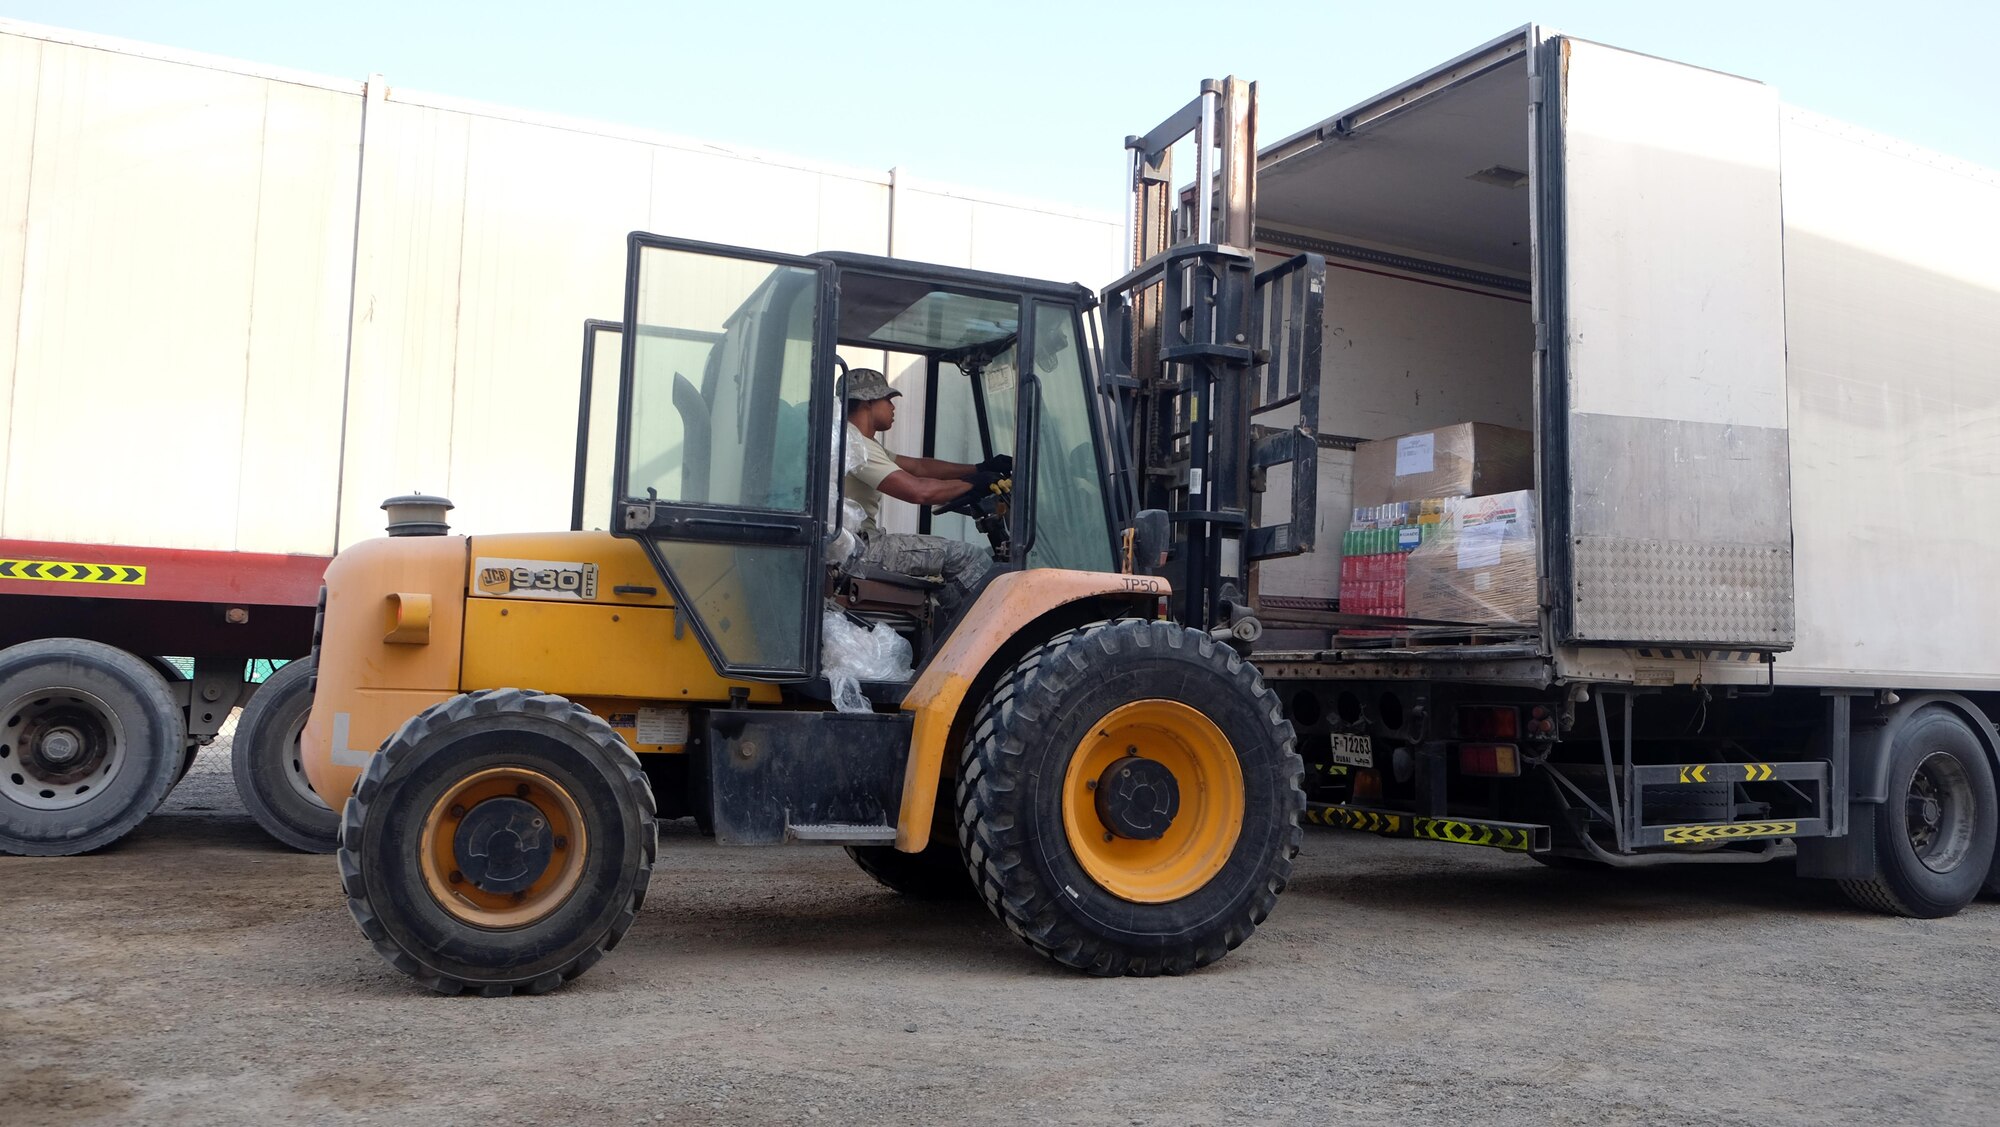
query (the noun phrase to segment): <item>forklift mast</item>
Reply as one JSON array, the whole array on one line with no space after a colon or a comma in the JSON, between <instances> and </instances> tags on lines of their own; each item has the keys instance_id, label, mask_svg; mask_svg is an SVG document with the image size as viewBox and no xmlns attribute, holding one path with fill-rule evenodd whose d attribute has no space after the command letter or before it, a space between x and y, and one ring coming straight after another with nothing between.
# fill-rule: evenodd
<instances>
[{"instance_id":1,"label":"forklift mast","mask_svg":"<svg viewBox=\"0 0 2000 1127\"><path fill-rule=\"evenodd\" d=\"M1130 272L1106 289L1102 298L1107 335L1103 391L1112 405L1112 439L1121 457L1115 491L1123 502L1134 567L1171 580L1176 619L1245 648L1260 635L1255 578L1257 561L1305 553L1314 547L1319 382L1325 267L1321 257L1304 253L1259 273L1255 249L1256 85L1232 77L1204 81L1199 96L1145 135L1128 137ZM1273 523L1262 523L1268 471L1282 467L1290 487ZM1175 188L1172 147L1192 134L1195 168L1191 185Z\"/></svg>"}]
</instances>

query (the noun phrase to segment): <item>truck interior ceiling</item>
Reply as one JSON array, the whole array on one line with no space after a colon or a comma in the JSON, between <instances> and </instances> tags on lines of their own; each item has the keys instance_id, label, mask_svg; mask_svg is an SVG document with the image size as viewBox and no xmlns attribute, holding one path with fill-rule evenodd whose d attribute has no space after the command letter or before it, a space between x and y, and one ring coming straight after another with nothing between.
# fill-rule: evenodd
<instances>
[{"instance_id":1,"label":"truck interior ceiling","mask_svg":"<svg viewBox=\"0 0 2000 1127\"><path fill-rule=\"evenodd\" d=\"M1258 248L1266 266L1302 250L1325 254L1327 266L1320 434L1370 441L1470 421L1533 430L1533 354L1529 83L1523 39L1494 46L1264 151L1258 181ZM1322 484L1322 506L1342 505ZM1331 448L1321 458L1347 457Z\"/></svg>"}]
</instances>

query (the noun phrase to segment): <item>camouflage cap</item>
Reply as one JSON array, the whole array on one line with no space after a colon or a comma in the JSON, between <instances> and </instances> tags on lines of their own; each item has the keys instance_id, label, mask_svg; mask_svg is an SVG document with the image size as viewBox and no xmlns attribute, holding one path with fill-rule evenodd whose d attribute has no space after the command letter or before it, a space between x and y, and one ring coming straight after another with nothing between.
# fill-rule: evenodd
<instances>
[{"instance_id":1,"label":"camouflage cap","mask_svg":"<svg viewBox=\"0 0 2000 1127\"><path fill-rule=\"evenodd\" d=\"M842 381L845 400L851 401L870 401L899 396L903 394L890 385L883 373L877 370L865 368L850 369Z\"/></svg>"}]
</instances>

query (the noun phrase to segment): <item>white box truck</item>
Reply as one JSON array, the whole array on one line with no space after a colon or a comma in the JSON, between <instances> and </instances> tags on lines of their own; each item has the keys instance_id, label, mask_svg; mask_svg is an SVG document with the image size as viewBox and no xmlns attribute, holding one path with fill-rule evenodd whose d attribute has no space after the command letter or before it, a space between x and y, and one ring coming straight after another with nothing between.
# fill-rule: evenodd
<instances>
[{"instance_id":1,"label":"white box truck","mask_svg":"<svg viewBox=\"0 0 2000 1127\"><path fill-rule=\"evenodd\" d=\"M579 326L620 309L624 234L642 228L805 253L829 247L995 269L1101 279L1119 265L1117 218L869 171L838 168L605 124L539 115L367 82L335 79L0 20L0 733L0 852L75 853L114 841L147 815L241 702L236 780L248 806L273 833L297 847L331 848L334 816L306 789L292 749L309 697L303 664L261 690L245 681L246 660L299 658L309 651L322 570L337 548L381 533L383 498L418 490L452 498L454 524L472 530L559 526L572 510Z\"/></svg>"},{"instance_id":2,"label":"white box truck","mask_svg":"<svg viewBox=\"0 0 2000 1127\"><path fill-rule=\"evenodd\" d=\"M1525 27L1260 151L1256 206L1260 251L1322 253L1328 264L1318 412L1321 551L1263 567L1261 668L1277 684L1319 773L1312 819L1379 832L1507 848L1570 864L1740 863L1796 855L1800 874L1837 879L1862 903L1922 917L1953 913L1993 878L2000 603L1987 520L2000 494L2000 175L1786 106L1769 85ZM1355 442L1425 434L1466 421L1533 432L1535 479L1523 502L1528 616L1520 623L1364 618L1340 610L1340 552ZM1446 565L1479 572L1481 549L1467 536Z\"/></svg>"}]
</instances>

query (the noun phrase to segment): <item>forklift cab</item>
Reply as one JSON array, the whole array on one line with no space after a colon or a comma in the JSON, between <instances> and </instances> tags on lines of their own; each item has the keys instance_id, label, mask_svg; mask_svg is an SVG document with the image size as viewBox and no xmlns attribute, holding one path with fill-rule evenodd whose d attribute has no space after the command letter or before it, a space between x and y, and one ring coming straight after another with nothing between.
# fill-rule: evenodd
<instances>
[{"instance_id":1,"label":"forklift cab","mask_svg":"<svg viewBox=\"0 0 2000 1127\"><path fill-rule=\"evenodd\" d=\"M586 384L607 366L601 351L615 334L619 356L616 418L590 407L607 389L588 390L579 428L579 481L604 479L591 472L607 430L614 430L608 509L596 509L579 483L573 523L585 528L587 512L643 546L719 673L749 680L806 682L818 679L823 598L910 635L920 657L936 649L929 582L858 565L840 522L850 432L838 380L849 367L878 367L904 392L896 427L878 439L897 453L969 463L1008 453L1015 467L1010 486L914 513L885 502L884 528L961 539L992 553L994 575L1029 568L1113 571L1114 514L1108 445L1084 316L1095 296L1081 287L841 252L799 257L636 234L630 236L625 317L620 325L595 322L587 332Z\"/></svg>"}]
</instances>

